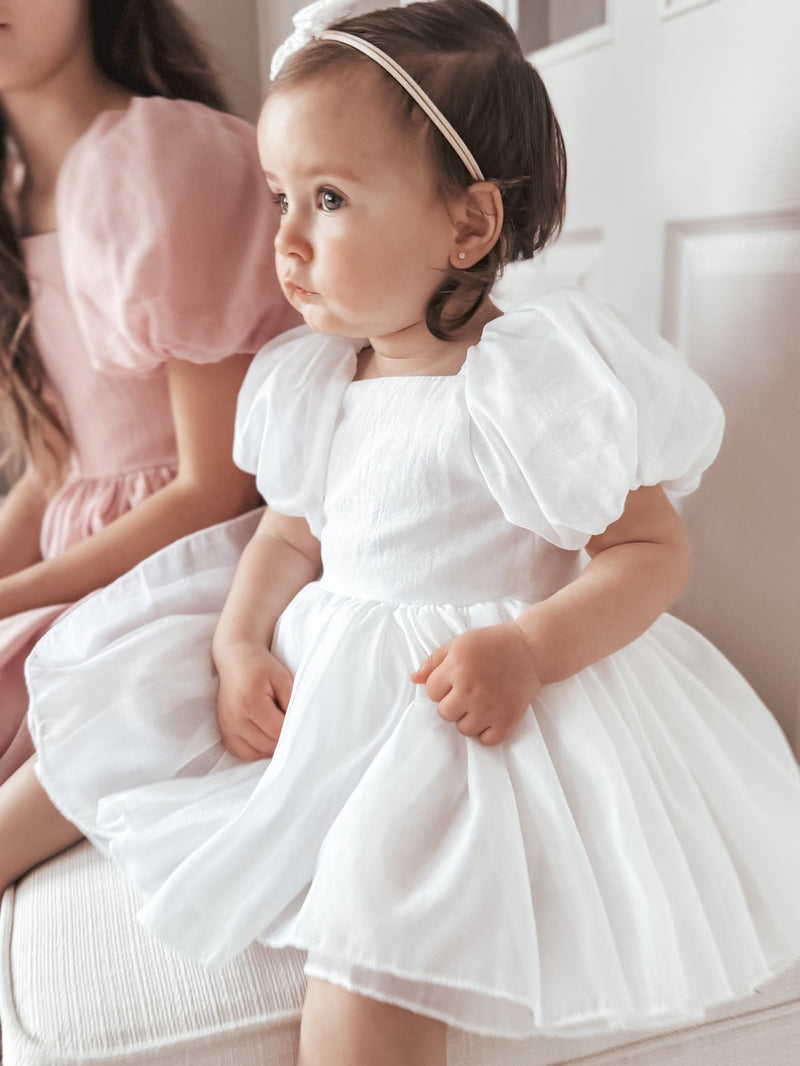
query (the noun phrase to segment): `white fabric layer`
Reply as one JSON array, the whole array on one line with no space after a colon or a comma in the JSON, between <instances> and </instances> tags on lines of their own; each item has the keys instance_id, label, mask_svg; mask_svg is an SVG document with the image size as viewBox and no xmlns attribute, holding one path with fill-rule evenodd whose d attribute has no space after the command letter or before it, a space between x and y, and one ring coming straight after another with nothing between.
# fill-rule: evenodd
<instances>
[{"instance_id":1,"label":"white fabric layer","mask_svg":"<svg viewBox=\"0 0 800 1066\"><path fill-rule=\"evenodd\" d=\"M668 616L615 655L541 692L508 743L490 749L458 734L408 676L430 651L468 629L509 620L571 579L581 564L577 547L621 512L628 489L665 479L677 493L693 488L719 442L720 420L711 393L670 354L647 355L610 314L572 293L542 300L492 323L456 377L351 381L358 344L299 332L260 353L242 395L237 451L275 507L306 517L321 536L324 574L297 596L279 621L273 648L296 679L274 759L244 764L224 752L216 725L210 641L235 563L257 515L182 540L70 612L40 643L27 669L40 777L58 806L118 862L148 898L140 918L156 935L209 964L223 963L255 941L308 950L307 972L481 1033L510 1036L646 1027L699 1016L712 1004L744 994L800 955L800 777L778 725L739 675L700 635Z\"/></svg>"}]
</instances>

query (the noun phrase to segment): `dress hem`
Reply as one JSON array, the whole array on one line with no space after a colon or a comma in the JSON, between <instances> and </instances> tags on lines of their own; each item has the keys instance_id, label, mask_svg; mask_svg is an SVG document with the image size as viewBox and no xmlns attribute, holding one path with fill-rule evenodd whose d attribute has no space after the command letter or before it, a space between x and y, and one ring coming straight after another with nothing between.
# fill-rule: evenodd
<instances>
[{"instance_id":1,"label":"dress hem","mask_svg":"<svg viewBox=\"0 0 800 1066\"><path fill-rule=\"evenodd\" d=\"M610 1005L593 1012L570 1014L560 1022L511 1029L478 1024L451 1011L435 1007L399 994L377 990L330 966L306 961L304 968L305 976L326 981L356 994L439 1020L452 1027L484 1038L520 1040L547 1037L564 1039L608 1035L616 1033L648 1033L671 1030L701 1023L715 1010L747 999L768 983L786 973L798 961L798 954L793 954L767 964L763 972L753 978L739 990L726 995L715 996L693 1009L680 1010L666 1005L653 1007L646 1015L631 1011L629 1018L617 1010L616 1015ZM346 960L343 969L361 969L377 975L447 992L470 992L496 1002L504 1002L535 1016L535 1008L523 999L472 983L423 974L375 969L360 962ZM265 938L256 941L274 950L292 948L308 953L313 950L301 937Z\"/></svg>"}]
</instances>

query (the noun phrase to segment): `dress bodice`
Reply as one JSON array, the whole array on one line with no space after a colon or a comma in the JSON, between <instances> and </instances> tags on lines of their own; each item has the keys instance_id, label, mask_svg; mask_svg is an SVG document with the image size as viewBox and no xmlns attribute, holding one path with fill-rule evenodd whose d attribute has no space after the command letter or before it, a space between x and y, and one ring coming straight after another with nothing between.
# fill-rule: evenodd
<instances>
[{"instance_id":1,"label":"dress bodice","mask_svg":"<svg viewBox=\"0 0 800 1066\"><path fill-rule=\"evenodd\" d=\"M574 290L533 300L488 323L457 375L354 380L361 341L317 334L301 327L263 348L252 363L240 394L234 456L240 466L255 473L262 496L280 513L304 517L321 543L324 586L340 594L393 602L470 604L516 598L536 602L572 580L580 563L580 549L622 515L630 491L658 484L677 496L693 491L720 445L723 417L714 395L668 344L653 335L640 340L608 309Z\"/></svg>"},{"instance_id":2,"label":"dress bodice","mask_svg":"<svg viewBox=\"0 0 800 1066\"><path fill-rule=\"evenodd\" d=\"M53 397L72 441L74 473L83 478L103 478L162 465L175 466L176 452L165 370L163 364L145 373L133 374L114 370L113 365L101 368L93 364L66 288L58 232L26 238L23 243L32 297L32 317L36 341ZM116 341L110 330L107 340L109 349Z\"/></svg>"},{"instance_id":3,"label":"dress bodice","mask_svg":"<svg viewBox=\"0 0 800 1066\"><path fill-rule=\"evenodd\" d=\"M471 423L464 397L465 374L441 377L394 377L352 382L345 392L328 462L321 534L324 586L343 595L408 603L444 602L462 604L519 597L532 601L542 599L573 578L579 565L579 552L562 550L526 529L508 522L490 490L472 452Z\"/></svg>"}]
</instances>

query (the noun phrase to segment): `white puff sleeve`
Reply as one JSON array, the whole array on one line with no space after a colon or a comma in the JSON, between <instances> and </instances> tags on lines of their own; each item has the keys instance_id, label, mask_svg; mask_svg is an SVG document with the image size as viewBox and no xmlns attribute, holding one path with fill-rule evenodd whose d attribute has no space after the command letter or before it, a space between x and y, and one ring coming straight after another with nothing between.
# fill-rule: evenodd
<instances>
[{"instance_id":1,"label":"white puff sleeve","mask_svg":"<svg viewBox=\"0 0 800 1066\"><path fill-rule=\"evenodd\" d=\"M238 397L233 457L239 468L255 475L259 491L269 505L285 515L305 517L313 534L319 537L322 524L324 489L329 451L343 396L356 371L356 355L363 342L317 333L302 325L284 334L260 350L249 367Z\"/></svg>"},{"instance_id":2,"label":"white puff sleeve","mask_svg":"<svg viewBox=\"0 0 800 1066\"><path fill-rule=\"evenodd\" d=\"M664 339L624 324L615 313L577 289L561 290L513 309L487 326L481 341L467 356L465 391L474 457L507 519L566 549L579 549L623 514L627 493L642 486L660 484L673 497L692 492L719 450L725 418L713 393Z\"/></svg>"}]
</instances>

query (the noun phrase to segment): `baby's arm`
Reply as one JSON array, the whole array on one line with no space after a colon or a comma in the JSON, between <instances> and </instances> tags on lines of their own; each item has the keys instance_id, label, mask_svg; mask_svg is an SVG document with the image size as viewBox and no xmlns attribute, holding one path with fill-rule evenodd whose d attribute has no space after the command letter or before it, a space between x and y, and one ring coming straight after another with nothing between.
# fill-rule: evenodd
<instances>
[{"instance_id":1,"label":"baby's arm","mask_svg":"<svg viewBox=\"0 0 800 1066\"><path fill-rule=\"evenodd\" d=\"M466 633L433 652L411 679L425 685L429 696L438 703L441 717L456 724L459 731L492 746L508 738L541 686L566 678L631 642L648 628L684 588L689 572L689 546L684 526L659 486L641 488L629 494L623 515L604 532L590 539L586 549L592 560L576 580L509 623Z\"/></svg>"},{"instance_id":2,"label":"baby's arm","mask_svg":"<svg viewBox=\"0 0 800 1066\"><path fill-rule=\"evenodd\" d=\"M243 759L257 759L272 755L281 729L292 686L292 675L269 651L275 624L280 614L300 589L318 576L320 569L320 547L304 519L285 516L268 508L242 556L213 640L212 653L220 680L217 711L224 744L231 753Z\"/></svg>"}]
</instances>

